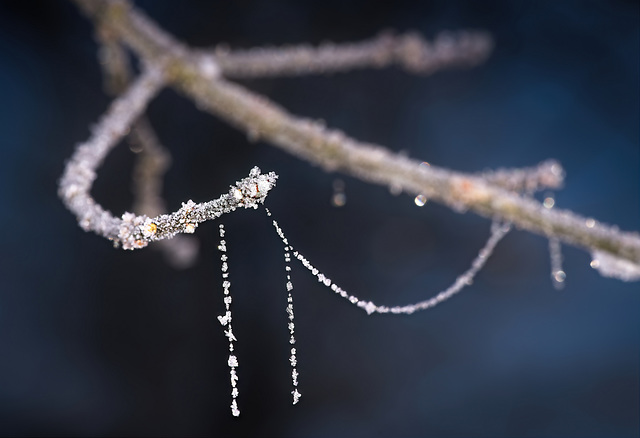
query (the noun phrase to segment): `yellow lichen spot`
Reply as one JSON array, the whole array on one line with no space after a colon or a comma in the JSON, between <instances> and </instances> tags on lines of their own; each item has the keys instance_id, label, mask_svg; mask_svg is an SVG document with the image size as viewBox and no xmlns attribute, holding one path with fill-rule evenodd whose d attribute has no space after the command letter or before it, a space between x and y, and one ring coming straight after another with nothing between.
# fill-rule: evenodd
<instances>
[{"instance_id":1,"label":"yellow lichen spot","mask_svg":"<svg viewBox=\"0 0 640 438\"><path fill-rule=\"evenodd\" d=\"M157 230L157 225L154 223L152 222L148 224L146 228L147 233L151 235L155 234Z\"/></svg>"}]
</instances>

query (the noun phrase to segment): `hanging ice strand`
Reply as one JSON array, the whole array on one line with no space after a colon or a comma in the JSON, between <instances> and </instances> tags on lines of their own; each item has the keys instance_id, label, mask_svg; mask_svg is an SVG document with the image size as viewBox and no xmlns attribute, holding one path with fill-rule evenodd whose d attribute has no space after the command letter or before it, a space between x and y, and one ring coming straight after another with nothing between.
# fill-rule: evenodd
<instances>
[{"instance_id":1,"label":"hanging ice strand","mask_svg":"<svg viewBox=\"0 0 640 438\"><path fill-rule=\"evenodd\" d=\"M237 358L234 354L234 341L238 341L232 332L232 323L231 308L232 298L230 294L230 286L226 250L226 242L224 239L225 232L224 225L220 224L219 228L220 242L218 248L221 253L221 267L223 283L224 301L226 311L224 315L217 317L222 326L226 328L225 335L229 341L229 350L228 365L230 369L230 379L232 388L231 397L232 395L231 409L232 415L238 417L240 414L237 403L238 391L237 384L238 378L236 370L238 366Z\"/></svg>"},{"instance_id":2,"label":"hanging ice strand","mask_svg":"<svg viewBox=\"0 0 640 438\"><path fill-rule=\"evenodd\" d=\"M288 328L290 332L290 337L289 341L291 345L291 355L289 359L292 369L292 379L293 389L291 392L293 400L293 405L297 404L302 394L298 390L298 382L297 361L295 344L296 342L294 331L295 329L292 291L294 287L291 278L291 269L290 265L292 248L289 244L283 232L278 225L277 221L273 220L273 225L275 228L284 245L284 253L286 277L287 280L286 287L288 294L286 311L289 319ZM269 210L265 208L267 215L272 216Z\"/></svg>"}]
</instances>

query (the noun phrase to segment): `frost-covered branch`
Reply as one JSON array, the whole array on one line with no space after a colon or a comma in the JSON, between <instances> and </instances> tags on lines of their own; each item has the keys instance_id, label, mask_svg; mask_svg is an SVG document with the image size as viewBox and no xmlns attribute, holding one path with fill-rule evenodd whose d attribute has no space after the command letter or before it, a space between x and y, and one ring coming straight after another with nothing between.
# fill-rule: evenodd
<instances>
[{"instance_id":1,"label":"frost-covered branch","mask_svg":"<svg viewBox=\"0 0 640 438\"><path fill-rule=\"evenodd\" d=\"M143 115L134 122L127 137L131 151L136 154L136 160L133 172L133 184L132 191L134 196L133 211L139 214L154 216L166 213L166 208L162 193L164 176L171 163L171 156L168 150L162 146L149 120ZM100 45L98 54L104 77L104 87L107 94L116 96L124 92L129 85L131 80L132 72L127 51L118 38L106 26L97 26L95 33L96 38ZM175 268L184 268L192 266L198 256L199 242L191 236L179 235L172 239L167 239L157 243L154 247L162 251L168 262Z\"/></svg>"},{"instance_id":2,"label":"frost-covered branch","mask_svg":"<svg viewBox=\"0 0 640 438\"><path fill-rule=\"evenodd\" d=\"M85 12L116 35L135 53L148 63L162 63L168 83L197 102L198 106L247 132L251 138L261 138L328 171L340 171L372 183L399 188L414 195L421 195L449 206L457 211L470 210L488 218L512 223L517 227L584 248L592 254L604 254L605 266L618 265L609 261L620 261L633 272L640 272L640 235L619 230L566 210L550 209L524 195L502 187L505 178L501 175L471 175L430 166L421 166L421 161L410 159L378 145L360 142L337 130L328 129L318 122L294 116L269 100L225 79L224 58L233 59L232 53L223 55L192 50L177 41L125 1L113 0L100 1L76 0ZM622 278L615 268L600 272ZM331 63L327 57L327 69L331 70ZM330 53L321 48L317 53ZM350 53L348 45L343 53ZM273 58L279 57L272 51Z\"/></svg>"},{"instance_id":3,"label":"frost-covered branch","mask_svg":"<svg viewBox=\"0 0 640 438\"><path fill-rule=\"evenodd\" d=\"M213 53L224 76L234 78L289 76L319 73L324 74L362 68L381 68L396 64L413 73L426 75L445 68L471 66L482 63L492 50L492 40L486 33L476 32L461 32L455 33L443 32L430 43L416 33L409 33L402 35L384 33L376 38L358 43L344 44L325 43L316 48L306 45L277 48L259 48L231 51L225 46L218 46Z\"/></svg>"},{"instance_id":4,"label":"frost-covered branch","mask_svg":"<svg viewBox=\"0 0 640 438\"><path fill-rule=\"evenodd\" d=\"M97 175L96 171L108 153L113 147L128 131L133 123L146 108L149 101L164 86L164 79L160 69L154 68L144 70L140 77L134 82L124 95L114 101L106 114L94 129L90 138L87 142L78 146L67 164L59 185L59 194L68 208L76 215L81 226L86 230L91 230L117 242L121 221L102 208L90 195L91 187Z\"/></svg>"},{"instance_id":5,"label":"frost-covered branch","mask_svg":"<svg viewBox=\"0 0 640 438\"><path fill-rule=\"evenodd\" d=\"M78 147L67 164L59 185L59 193L66 205L76 216L83 229L96 232L126 249L142 248L152 241L173 237L178 233L193 233L198 224L204 221L217 218L240 207L255 208L264 201L269 191L274 187L277 177L275 173L261 174L257 167L252 169L248 177L238 182L225 194L213 201L197 204L190 200L174 213L160 215L153 218L128 212L117 218L103 208L91 197L90 192L98 168L108 153L129 130L132 124L140 115L150 100L165 83L159 68L147 68L122 96L114 101L106 114L95 128L89 140Z\"/></svg>"}]
</instances>

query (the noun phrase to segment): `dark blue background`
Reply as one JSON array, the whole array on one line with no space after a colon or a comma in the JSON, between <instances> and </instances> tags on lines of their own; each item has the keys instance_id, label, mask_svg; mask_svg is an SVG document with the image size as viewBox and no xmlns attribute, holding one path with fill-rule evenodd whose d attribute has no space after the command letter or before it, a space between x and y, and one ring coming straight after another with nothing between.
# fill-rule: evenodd
<instances>
[{"instance_id":1,"label":"dark blue background","mask_svg":"<svg viewBox=\"0 0 640 438\"><path fill-rule=\"evenodd\" d=\"M508 235L470 289L435 309L408 317L368 316L319 285L307 271L294 266L301 404L291 407L282 247L262 211L245 211L226 217L239 359L241 419L231 418L226 342L215 316L223 312L215 223L205 224L197 232L202 251L196 267L182 271L171 270L157 251L122 252L97 236L83 232L56 196L56 183L75 144L88 139L88 129L107 107L90 24L71 3L2 1L0 8L0 435L150 435L361 436L639 436L639 286L602 278L589 267L589 254L565 247L566 288L559 293L550 285L547 241L519 230ZM398 70L364 71L321 77L245 81L247 86L274 99L294 114L323 120L359 139L378 143L438 165L464 171L533 165L550 157L559 159L567 170L566 188L557 194L557 205L633 231L639 229L639 14L636 2L411 2L331 1L143 2L139 5L180 39L200 47L225 41L235 48L259 45L354 41L370 37L384 29L417 30L429 37L444 29L480 28L493 33L497 49L485 66L426 77L410 76ZM175 160L166 178L166 194L171 210L190 198L201 202L218 196L256 164L281 176L267 203L294 245L338 284L362 298L391 305L420 301L445 288L470 262L488 233L488 221L471 214L457 214L432 203L418 209L410 197L344 177L348 203L341 209L330 207L333 176L265 144L248 142L245 135L202 112L173 91L164 91L150 106L150 117ZM124 145L109 155L93 190L97 199L118 215L130 207L131 155Z\"/></svg>"}]
</instances>

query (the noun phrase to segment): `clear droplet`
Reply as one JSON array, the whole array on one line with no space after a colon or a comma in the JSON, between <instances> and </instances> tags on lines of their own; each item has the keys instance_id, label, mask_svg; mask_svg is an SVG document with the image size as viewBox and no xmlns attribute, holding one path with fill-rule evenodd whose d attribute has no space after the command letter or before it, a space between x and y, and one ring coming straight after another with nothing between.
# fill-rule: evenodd
<instances>
[{"instance_id":1,"label":"clear droplet","mask_svg":"<svg viewBox=\"0 0 640 438\"><path fill-rule=\"evenodd\" d=\"M564 282L566 278L566 274L564 271L560 270L554 273L554 280L559 283L560 283Z\"/></svg>"},{"instance_id":2,"label":"clear droplet","mask_svg":"<svg viewBox=\"0 0 640 438\"><path fill-rule=\"evenodd\" d=\"M587 228L593 228L595 226L596 222L593 218L587 218L585 222L585 224Z\"/></svg>"},{"instance_id":3,"label":"clear droplet","mask_svg":"<svg viewBox=\"0 0 640 438\"><path fill-rule=\"evenodd\" d=\"M332 197L331 202L334 207L341 207L345 205L346 203L346 195L343 193L334 193Z\"/></svg>"},{"instance_id":4,"label":"clear droplet","mask_svg":"<svg viewBox=\"0 0 640 438\"><path fill-rule=\"evenodd\" d=\"M425 161L423 161L419 166L420 169L424 169L430 167L431 167L430 163L429 163Z\"/></svg>"},{"instance_id":5,"label":"clear droplet","mask_svg":"<svg viewBox=\"0 0 640 438\"><path fill-rule=\"evenodd\" d=\"M599 267L600 265L600 264L599 260L595 259L590 262L590 267L595 269Z\"/></svg>"},{"instance_id":6,"label":"clear droplet","mask_svg":"<svg viewBox=\"0 0 640 438\"><path fill-rule=\"evenodd\" d=\"M427 202L427 198L424 195L420 194L421 195L417 195L414 200L415 204L420 207L424 206Z\"/></svg>"},{"instance_id":7,"label":"clear droplet","mask_svg":"<svg viewBox=\"0 0 640 438\"><path fill-rule=\"evenodd\" d=\"M344 192L345 188L345 184L343 180L339 179L335 179L332 184L333 188L333 194L331 200L331 202L334 207L341 207L345 205L347 200L346 196Z\"/></svg>"},{"instance_id":8,"label":"clear droplet","mask_svg":"<svg viewBox=\"0 0 640 438\"><path fill-rule=\"evenodd\" d=\"M550 197L546 197L543 202L543 206L548 209L554 208L555 202L554 198L549 196Z\"/></svg>"}]
</instances>

